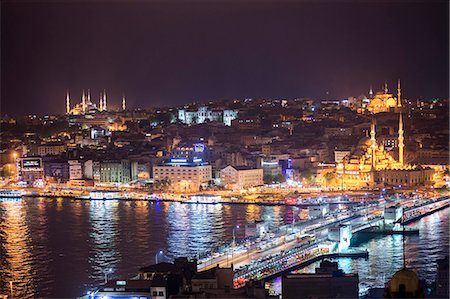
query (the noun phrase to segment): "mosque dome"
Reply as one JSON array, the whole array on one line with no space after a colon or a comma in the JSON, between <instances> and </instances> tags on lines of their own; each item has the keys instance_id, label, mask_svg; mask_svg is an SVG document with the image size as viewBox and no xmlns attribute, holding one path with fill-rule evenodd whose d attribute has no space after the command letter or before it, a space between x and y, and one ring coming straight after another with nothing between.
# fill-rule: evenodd
<instances>
[{"instance_id":1,"label":"mosque dome","mask_svg":"<svg viewBox=\"0 0 450 299\"><path fill-rule=\"evenodd\" d=\"M371 146L372 143L370 137L366 137L368 136L361 138L358 143L358 148L363 148L363 147L367 148Z\"/></svg>"},{"instance_id":2,"label":"mosque dome","mask_svg":"<svg viewBox=\"0 0 450 299\"><path fill-rule=\"evenodd\" d=\"M388 284L387 293L391 295L388 297L395 298L420 298L421 290L418 277L415 271L405 268L404 268L396 272Z\"/></svg>"}]
</instances>

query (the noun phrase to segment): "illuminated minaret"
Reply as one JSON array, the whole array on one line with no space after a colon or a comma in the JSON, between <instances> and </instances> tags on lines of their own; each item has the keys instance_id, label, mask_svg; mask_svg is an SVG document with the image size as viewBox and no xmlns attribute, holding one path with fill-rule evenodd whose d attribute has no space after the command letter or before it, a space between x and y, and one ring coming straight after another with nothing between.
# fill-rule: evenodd
<instances>
[{"instance_id":1,"label":"illuminated minaret","mask_svg":"<svg viewBox=\"0 0 450 299\"><path fill-rule=\"evenodd\" d=\"M126 100L124 95L123 94L122 103L122 110L124 110L125 112L126 108Z\"/></svg>"},{"instance_id":2,"label":"illuminated minaret","mask_svg":"<svg viewBox=\"0 0 450 299\"><path fill-rule=\"evenodd\" d=\"M83 88L82 97L82 108L84 114L86 110L86 98L84 89Z\"/></svg>"},{"instance_id":3,"label":"illuminated minaret","mask_svg":"<svg viewBox=\"0 0 450 299\"><path fill-rule=\"evenodd\" d=\"M70 112L70 98L68 90L66 93L66 114L69 114Z\"/></svg>"},{"instance_id":4,"label":"illuminated minaret","mask_svg":"<svg viewBox=\"0 0 450 299\"><path fill-rule=\"evenodd\" d=\"M397 88L398 96L397 103L397 107L400 107L398 108L402 107L401 98L401 91L400 80L398 80L398 90Z\"/></svg>"},{"instance_id":5,"label":"illuminated minaret","mask_svg":"<svg viewBox=\"0 0 450 299\"><path fill-rule=\"evenodd\" d=\"M369 98L372 99L373 97L373 90L371 85L369 92Z\"/></svg>"},{"instance_id":6,"label":"illuminated minaret","mask_svg":"<svg viewBox=\"0 0 450 299\"><path fill-rule=\"evenodd\" d=\"M403 126L402 113L400 112L399 122L398 137L398 141L399 157L399 161L402 166L404 165L404 138L403 134L404 134Z\"/></svg>"},{"instance_id":7,"label":"illuminated minaret","mask_svg":"<svg viewBox=\"0 0 450 299\"><path fill-rule=\"evenodd\" d=\"M388 92L387 81L385 81L384 87L384 91L386 95Z\"/></svg>"},{"instance_id":8,"label":"illuminated minaret","mask_svg":"<svg viewBox=\"0 0 450 299\"><path fill-rule=\"evenodd\" d=\"M106 96L106 92L104 89L103 96L103 110L106 111L107 109L107 101Z\"/></svg>"},{"instance_id":9,"label":"illuminated minaret","mask_svg":"<svg viewBox=\"0 0 450 299\"><path fill-rule=\"evenodd\" d=\"M100 93L99 105L99 109L101 113L103 110L103 106L102 93Z\"/></svg>"},{"instance_id":10,"label":"illuminated minaret","mask_svg":"<svg viewBox=\"0 0 450 299\"><path fill-rule=\"evenodd\" d=\"M375 155L377 143L376 141L376 137L375 124L374 120L372 120L370 136L371 136L371 146L372 152L371 150L372 158L372 167L375 168L376 166L376 153Z\"/></svg>"},{"instance_id":11,"label":"illuminated minaret","mask_svg":"<svg viewBox=\"0 0 450 299\"><path fill-rule=\"evenodd\" d=\"M87 103L90 104L91 104L90 91L90 89L88 89L87 98Z\"/></svg>"}]
</instances>

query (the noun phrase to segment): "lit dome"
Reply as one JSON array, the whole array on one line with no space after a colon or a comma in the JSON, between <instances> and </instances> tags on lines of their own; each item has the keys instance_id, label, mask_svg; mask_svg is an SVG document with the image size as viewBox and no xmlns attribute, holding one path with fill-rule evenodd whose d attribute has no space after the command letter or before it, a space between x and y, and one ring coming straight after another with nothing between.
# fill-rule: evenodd
<instances>
[{"instance_id":1,"label":"lit dome","mask_svg":"<svg viewBox=\"0 0 450 299\"><path fill-rule=\"evenodd\" d=\"M408 296L404 298L416 298L420 297L421 291L417 274L412 270L407 269L406 267L401 270L396 272L392 278L389 282L388 287L388 293L392 296L388 296L394 298Z\"/></svg>"}]
</instances>

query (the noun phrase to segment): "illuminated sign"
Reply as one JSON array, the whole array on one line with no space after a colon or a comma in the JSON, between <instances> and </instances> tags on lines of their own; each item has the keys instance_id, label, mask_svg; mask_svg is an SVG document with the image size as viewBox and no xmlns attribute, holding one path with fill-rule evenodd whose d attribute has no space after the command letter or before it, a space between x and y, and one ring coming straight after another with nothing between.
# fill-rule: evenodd
<instances>
[{"instance_id":1,"label":"illuminated sign","mask_svg":"<svg viewBox=\"0 0 450 299\"><path fill-rule=\"evenodd\" d=\"M186 163L187 161L187 159L181 158L172 158L170 161L173 163Z\"/></svg>"},{"instance_id":2,"label":"illuminated sign","mask_svg":"<svg viewBox=\"0 0 450 299\"><path fill-rule=\"evenodd\" d=\"M22 159L22 167L25 168L40 168L42 163L40 158L32 158L30 159Z\"/></svg>"},{"instance_id":3,"label":"illuminated sign","mask_svg":"<svg viewBox=\"0 0 450 299\"><path fill-rule=\"evenodd\" d=\"M278 162L272 162L262 161L262 165L278 165Z\"/></svg>"}]
</instances>

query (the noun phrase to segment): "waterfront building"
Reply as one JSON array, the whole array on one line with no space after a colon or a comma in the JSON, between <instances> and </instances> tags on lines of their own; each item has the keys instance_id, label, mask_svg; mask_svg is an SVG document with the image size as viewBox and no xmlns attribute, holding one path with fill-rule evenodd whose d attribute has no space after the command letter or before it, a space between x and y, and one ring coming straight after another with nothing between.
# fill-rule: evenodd
<instances>
[{"instance_id":1,"label":"waterfront building","mask_svg":"<svg viewBox=\"0 0 450 299\"><path fill-rule=\"evenodd\" d=\"M169 160L158 166L153 166L153 176L155 183L161 183L165 182L170 188L176 192L195 192L208 187L209 183L212 179L212 167L207 162L203 162L202 158L195 158L191 159L185 158L170 158Z\"/></svg>"},{"instance_id":2,"label":"waterfront building","mask_svg":"<svg viewBox=\"0 0 450 299\"><path fill-rule=\"evenodd\" d=\"M220 176L222 184L227 188L235 190L240 190L263 185L263 169L253 169L249 167L243 166L228 166L220 171Z\"/></svg>"},{"instance_id":3,"label":"waterfront building","mask_svg":"<svg viewBox=\"0 0 450 299\"><path fill-rule=\"evenodd\" d=\"M131 165L129 160L122 159L124 160L109 160L98 162L93 165L94 180L103 183L117 183L121 184L125 183L129 183L131 179Z\"/></svg>"},{"instance_id":4,"label":"waterfront building","mask_svg":"<svg viewBox=\"0 0 450 299\"><path fill-rule=\"evenodd\" d=\"M46 181L51 182L64 183L68 181L70 177L69 169L69 165L67 161L68 160L55 159L51 158L49 159L43 158L44 174Z\"/></svg>"},{"instance_id":5,"label":"waterfront building","mask_svg":"<svg viewBox=\"0 0 450 299\"><path fill-rule=\"evenodd\" d=\"M367 110L372 113L388 112L394 109L402 107L401 99L401 95L400 80L398 82L397 97L395 97L390 93L388 91L387 83L384 84L383 91L377 92L373 98L371 95L370 102L367 107Z\"/></svg>"},{"instance_id":6,"label":"waterfront building","mask_svg":"<svg viewBox=\"0 0 450 299\"><path fill-rule=\"evenodd\" d=\"M69 179L72 180L78 180L83 178L83 166L81 162L77 160L70 160L68 161L69 167Z\"/></svg>"},{"instance_id":7,"label":"waterfront building","mask_svg":"<svg viewBox=\"0 0 450 299\"><path fill-rule=\"evenodd\" d=\"M204 106L197 109L198 110L192 109L180 109L178 112L178 118L182 123L189 124L199 124L207 122L205 121L216 122L222 122L227 126L231 126L232 121L238 117L238 111L234 110L224 109L223 110L219 109L213 109L211 110Z\"/></svg>"},{"instance_id":8,"label":"waterfront building","mask_svg":"<svg viewBox=\"0 0 450 299\"><path fill-rule=\"evenodd\" d=\"M342 270L338 269L337 262L322 261L319 268L316 269L316 273L289 274L282 276L282 293L283 299L313 298L321 299L330 298L359 298L359 279L358 274L345 274Z\"/></svg>"},{"instance_id":9,"label":"waterfront building","mask_svg":"<svg viewBox=\"0 0 450 299\"><path fill-rule=\"evenodd\" d=\"M268 177L272 177L273 178L281 175L282 173L282 169L280 165L279 164L280 160L275 156L271 156L266 158L262 158L260 163L261 167L263 170L263 175Z\"/></svg>"},{"instance_id":10,"label":"waterfront building","mask_svg":"<svg viewBox=\"0 0 450 299\"><path fill-rule=\"evenodd\" d=\"M44 171L42 159L41 157L23 157L17 159L17 175L18 181L23 181L27 183L32 184L39 180L44 179Z\"/></svg>"},{"instance_id":11,"label":"waterfront building","mask_svg":"<svg viewBox=\"0 0 450 299\"><path fill-rule=\"evenodd\" d=\"M400 113L399 118L398 141L397 145L398 153L398 160L394 159L391 153L386 150L383 144L378 143L376 138L375 123L371 124L370 138L367 137L360 141L357 151L352 154L345 157L341 162L336 164L336 172L342 188L351 188L372 187L376 185L385 186L413 186L421 184L430 184L434 171L430 168L424 168L417 165L411 165L404 162L404 135L402 113Z\"/></svg>"}]
</instances>

